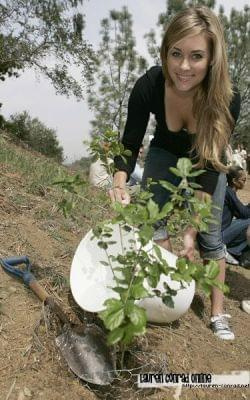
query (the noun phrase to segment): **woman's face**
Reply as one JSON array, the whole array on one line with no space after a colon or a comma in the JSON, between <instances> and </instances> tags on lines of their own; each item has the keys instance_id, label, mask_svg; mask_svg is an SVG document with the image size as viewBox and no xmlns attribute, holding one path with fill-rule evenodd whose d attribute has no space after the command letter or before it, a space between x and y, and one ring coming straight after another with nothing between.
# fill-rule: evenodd
<instances>
[{"instance_id":1,"label":"woman's face","mask_svg":"<svg viewBox=\"0 0 250 400\"><path fill-rule=\"evenodd\" d=\"M167 66L169 74L173 82L175 89L180 92L189 92L196 88L204 79L207 73L211 58L208 39L202 32L201 34L186 37L174 44L174 46L169 49L167 59Z\"/></svg>"},{"instance_id":2,"label":"woman's face","mask_svg":"<svg viewBox=\"0 0 250 400\"><path fill-rule=\"evenodd\" d=\"M247 178L246 172L244 171L240 171L239 173L239 177L234 179L234 181L233 182L236 189L239 190L243 189L245 185Z\"/></svg>"}]
</instances>

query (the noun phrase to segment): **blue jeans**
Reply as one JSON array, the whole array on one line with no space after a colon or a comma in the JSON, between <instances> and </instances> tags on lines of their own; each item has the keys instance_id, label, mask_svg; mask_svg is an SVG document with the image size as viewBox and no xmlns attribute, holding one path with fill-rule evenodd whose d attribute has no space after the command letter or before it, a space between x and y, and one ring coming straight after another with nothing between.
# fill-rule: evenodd
<instances>
[{"instance_id":1,"label":"blue jeans","mask_svg":"<svg viewBox=\"0 0 250 400\"><path fill-rule=\"evenodd\" d=\"M215 191L212 197L212 204L217 207L212 207L212 218L218 223L211 223L208 227L208 232L202 232L198 233L197 237L201 258L209 260L217 260L225 257L224 245L222 241L221 229L222 213L225 195L226 185L226 176L224 173L220 173ZM178 159L176 156L163 149L155 147L151 147L147 155L145 162L144 172L142 180L142 186L144 189L148 178L152 178L154 181L165 180L176 186L180 183L180 178L169 171L169 167L176 167ZM169 201L171 193L164 188L159 184L151 186L150 190L153 194L153 200L159 205L160 209ZM169 238L166 228L166 221L160 221L156 224L155 229L154 240L161 240Z\"/></svg>"},{"instance_id":2,"label":"blue jeans","mask_svg":"<svg viewBox=\"0 0 250 400\"><path fill-rule=\"evenodd\" d=\"M248 246L246 232L247 234L247 230L250 225L250 218L246 219L233 219L229 227L226 228L222 233L222 238L224 243L227 247L228 252L233 254L234 255L241 255L242 251Z\"/></svg>"}]
</instances>

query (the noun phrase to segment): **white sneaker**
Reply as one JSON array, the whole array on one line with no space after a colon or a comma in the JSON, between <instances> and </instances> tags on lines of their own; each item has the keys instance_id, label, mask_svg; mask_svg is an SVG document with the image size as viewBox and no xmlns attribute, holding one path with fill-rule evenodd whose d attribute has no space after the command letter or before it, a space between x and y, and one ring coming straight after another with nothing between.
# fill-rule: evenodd
<instances>
[{"instance_id":1,"label":"white sneaker","mask_svg":"<svg viewBox=\"0 0 250 400\"><path fill-rule=\"evenodd\" d=\"M241 302L241 306L244 311L249 314L250 314L250 300L244 300Z\"/></svg>"},{"instance_id":2,"label":"white sneaker","mask_svg":"<svg viewBox=\"0 0 250 400\"><path fill-rule=\"evenodd\" d=\"M211 327L215 335L221 339L226 340L234 340L235 336L233 332L231 330L228 324L228 319L232 317L228 314L221 314L211 317Z\"/></svg>"},{"instance_id":3,"label":"white sneaker","mask_svg":"<svg viewBox=\"0 0 250 400\"><path fill-rule=\"evenodd\" d=\"M226 263L233 265L239 265L239 261L232 256L231 254L226 251L226 253L225 257Z\"/></svg>"}]
</instances>

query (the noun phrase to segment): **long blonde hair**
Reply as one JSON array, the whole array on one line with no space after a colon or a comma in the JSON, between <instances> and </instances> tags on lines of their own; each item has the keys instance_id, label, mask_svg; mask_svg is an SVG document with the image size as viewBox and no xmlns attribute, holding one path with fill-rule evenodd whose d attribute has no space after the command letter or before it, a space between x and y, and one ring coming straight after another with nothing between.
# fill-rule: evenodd
<instances>
[{"instance_id":1,"label":"long blonde hair","mask_svg":"<svg viewBox=\"0 0 250 400\"><path fill-rule=\"evenodd\" d=\"M222 155L228 144L230 135L233 128L234 122L229 110L229 106L232 99L232 87L229 75L225 41L221 24L217 16L207 7L202 6L200 7L192 7L185 9L174 16L169 25L164 35L161 48L161 56L163 72L166 80L171 84L173 83L168 72L167 65L168 50L185 37L204 33L208 39L211 53L211 64L208 68L207 74L198 89L193 100L193 114L196 121L196 133L192 151L195 150L198 160L196 166L202 168L206 166L207 162L210 162L216 170L226 172L227 168L222 161Z\"/></svg>"}]
</instances>

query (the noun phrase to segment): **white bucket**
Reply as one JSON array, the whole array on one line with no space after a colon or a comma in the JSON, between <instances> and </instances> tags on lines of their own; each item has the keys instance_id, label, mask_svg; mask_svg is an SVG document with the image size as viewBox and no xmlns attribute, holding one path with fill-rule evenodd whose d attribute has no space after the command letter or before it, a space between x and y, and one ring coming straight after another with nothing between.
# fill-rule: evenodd
<instances>
[{"instance_id":1,"label":"white bucket","mask_svg":"<svg viewBox=\"0 0 250 400\"><path fill-rule=\"evenodd\" d=\"M115 285L112 272L110 267L102 265L101 261L108 262L107 253L97 245L98 239L91 240L93 233L91 229L84 237L79 244L74 256L72 263L70 275L70 285L73 296L78 305L84 310L92 312L98 312L104 309L103 302L109 298L118 298L118 294L111 289ZM184 288L180 288L181 286L179 282L173 280L168 276L161 275L157 289L164 292L165 290L163 285L165 281L173 289L178 290L177 295L173 296L174 308L170 308L165 305L160 298L155 296L151 298L146 298L136 303L145 309L148 317L148 321L160 323L170 322L176 320L188 310L193 299L195 291L195 282L193 281ZM113 225L113 236L109 239L117 243L110 246L108 250L109 255L115 255L122 254L122 247L128 249L131 245L130 240L132 239L136 241L136 237L135 233L131 232L122 231L122 244L120 238L120 232L119 225ZM175 267L177 257L173 254L159 246L163 257L171 267ZM145 250L152 251L152 242L147 245ZM147 289L147 283L145 280L145 286Z\"/></svg>"}]
</instances>

